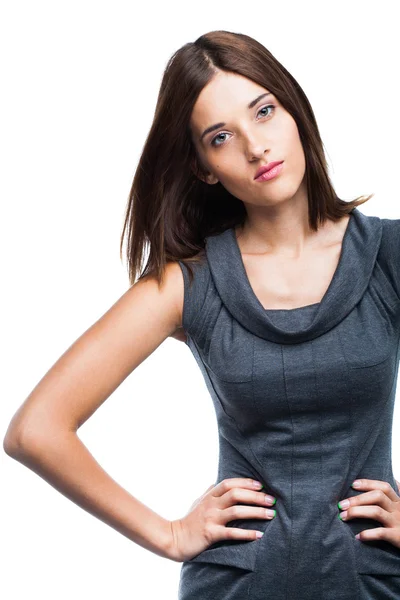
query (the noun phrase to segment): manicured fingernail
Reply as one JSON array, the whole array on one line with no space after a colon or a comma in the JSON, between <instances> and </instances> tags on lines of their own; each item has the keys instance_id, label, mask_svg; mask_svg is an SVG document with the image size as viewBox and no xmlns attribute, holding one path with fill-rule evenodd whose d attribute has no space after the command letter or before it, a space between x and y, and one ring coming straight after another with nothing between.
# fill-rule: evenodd
<instances>
[{"instance_id":1,"label":"manicured fingernail","mask_svg":"<svg viewBox=\"0 0 400 600\"><path fill-rule=\"evenodd\" d=\"M359 480L355 480L352 484L353 487L359 487L361 485L361 481Z\"/></svg>"},{"instance_id":2,"label":"manicured fingernail","mask_svg":"<svg viewBox=\"0 0 400 600\"><path fill-rule=\"evenodd\" d=\"M347 515L347 511L343 511L343 512L339 514L339 518L342 520L345 520Z\"/></svg>"},{"instance_id":3,"label":"manicured fingernail","mask_svg":"<svg viewBox=\"0 0 400 600\"><path fill-rule=\"evenodd\" d=\"M257 481L254 480L253 483L254 487L258 488L262 488L263 486L263 484L261 482Z\"/></svg>"},{"instance_id":4,"label":"manicured fingernail","mask_svg":"<svg viewBox=\"0 0 400 600\"><path fill-rule=\"evenodd\" d=\"M339 509L345 509L349 507L350 505L350 504L349 500L343 500L339 502L338 503L337 505Z\"/></svg>"},{"instance_id":5,"label":"manicured fingernail","mask_svg":"<svg viewBox=\"0 0 400 600\"><path fill-rule=\"evenodd\" d=\"M273 506L276 502L276 498L275 498L271 496L267 495L265 496L265 500L267 503L271 503Z\"/></svg>"},{"instance_id":6,"label":"manicured fingernail","mask_svg":"<svg viewBox=\"0 0 400 600\"><path fill-rule=\"evenodd\" d=\"M264 532L258 531L256 531L256 536L257 538L261 538L264 534Z\"/></svg>"}]
</instances>

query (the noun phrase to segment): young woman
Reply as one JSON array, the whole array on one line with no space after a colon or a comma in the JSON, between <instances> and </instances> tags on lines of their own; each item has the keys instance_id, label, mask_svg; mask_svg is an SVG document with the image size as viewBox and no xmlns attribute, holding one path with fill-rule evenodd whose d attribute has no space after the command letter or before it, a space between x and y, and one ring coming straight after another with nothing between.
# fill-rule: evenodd
<instances>
[{"instance_id":1,"label":"young woman","mask_svg":"<svg viewBox=\"0 0 400 600\"><path fill-rule=\"evenodd\" d=\"M302 88L264 46L246 35L214 30L183 46L171 57L163 77L153 122L133 181L121 243L127 233L127 255L131 288L59 358L13 417L4 440L5 451L47 479L72 500L147 549L182 564L179 599L280 600L367 600L400 597L400 497L391 462L391 432L397 377L400 324L400 221L364 215L357 207L371 196L346 202L338 197L331 182L315 117ZM160 517L115 483L98 465L75 433L127 376L170 335L185 341L197 360L214 403L218 425L220 449L217 481L195 502L186 516L171 522ZM144 271L141 266L147 243L151 246Z\"/></svg>"}]
</instances>

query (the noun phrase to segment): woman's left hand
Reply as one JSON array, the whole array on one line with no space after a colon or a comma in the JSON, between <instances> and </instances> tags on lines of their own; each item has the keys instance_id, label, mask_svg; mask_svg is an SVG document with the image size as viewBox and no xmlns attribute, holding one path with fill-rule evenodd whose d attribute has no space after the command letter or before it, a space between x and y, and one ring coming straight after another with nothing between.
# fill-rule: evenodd
<instances>
[{"instance_id":1,"label":"woman's left hand","mask_svg":"<svg viewBox=\"0 0 400 600\"><path fill-rule=\"evenodd\" d=\"M340 518L344 521L354 518L368 518L376 520L382 523L383 527L368 529L359 532L356 537L362 541L377 540L385 540L400 549L400 498L390 484L385 481L365 479L360 479L360 486L351 486L357 490L366 492L346 499L348 503L348 507L344 505L344 499L338 503L339 509L344 511L340 514Z\"/></svg>"}]
</instances>

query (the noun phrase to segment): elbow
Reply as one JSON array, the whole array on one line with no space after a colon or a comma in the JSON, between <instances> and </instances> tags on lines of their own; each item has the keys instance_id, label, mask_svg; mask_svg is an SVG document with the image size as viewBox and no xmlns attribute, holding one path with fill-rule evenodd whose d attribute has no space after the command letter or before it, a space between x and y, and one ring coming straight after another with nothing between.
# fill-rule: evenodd
<instances>
[{"instance_id":1,"label":"elbow","mask_svg":"<svg viewBox=\"0 0 400 600\"><path fill-rule=\"evenodd\" d=\"M20 437L19 433L9 426L7 431L3 440L3 449L6 454L13 458L17 455L21 448L20 443Z\"/></svg>"},{"instance_id":2,"label":"elbow","mask_svg":"<svg viewBox=\"0 0 400 600\"><path fill-rule=\"evenodd\" d=\"M3 449L5 453L11 457L16 458L20 453L22 449L22 440L26 437L24 431L26 431L26 427L17 411L13 416L9 424L3 440Z\"/></svg>"},{"instance_id":3,"label":"elbow","mask_svg":"<svg viewBox=\"0 0 400 600\"><path fill-rule=\"evenodd\" d=\"M3 441L3 449L5 453L16 460L18 460L22 457L33 453L33 449L39 447L42 436L38 434L31 428L26 426L10 423L4 438Z\"/></svg>"}]
</instances>

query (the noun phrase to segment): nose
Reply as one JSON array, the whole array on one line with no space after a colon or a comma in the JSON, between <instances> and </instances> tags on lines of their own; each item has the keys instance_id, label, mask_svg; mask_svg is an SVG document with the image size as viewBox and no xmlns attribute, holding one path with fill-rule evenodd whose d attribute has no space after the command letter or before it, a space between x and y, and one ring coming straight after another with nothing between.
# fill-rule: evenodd
<instances>
[{"instance_id":1,"label":"nose","mask_svg":"<svg viewBox=\"0 0 400 600\"><path fill-rule=\"evenodd\" d=\"M249 138L246 147L246 153L249 159L249 160L253 161L261 158L264 154L268 152L268 150L265 146L265 141L258 140Z\"/></svg>"}]
</instances>

